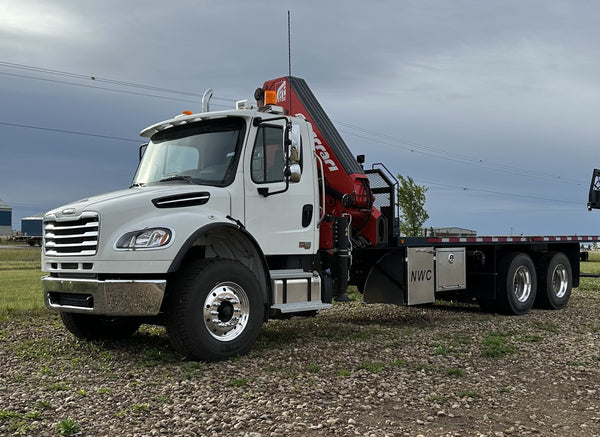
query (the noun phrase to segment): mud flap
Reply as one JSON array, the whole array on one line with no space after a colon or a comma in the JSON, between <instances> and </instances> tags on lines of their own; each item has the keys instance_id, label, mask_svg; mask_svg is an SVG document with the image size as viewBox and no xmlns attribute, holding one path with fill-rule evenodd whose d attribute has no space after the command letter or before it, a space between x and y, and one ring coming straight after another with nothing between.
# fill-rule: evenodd
<instances>
[{"instance_id":1,"label":"mud flap","mask_svg":"<svg viewBox=\"0 0 600 437\"><path fill-rule=\"evenodd\" d=\"M391 251L385 254L374 264L369 273L365 282L363 296L364 303L385 303L403 305L407 305L406 278L406 267L404 251L399 250L397 251Z\"/></svg>"},{"instance_id":2,"label":"mud flap","mask_svg":"<svg viewBox=\"0 0 600 437\"><path fill-rule=\"evenodd\" d=\"M392 250L381 257L371 269L366 279L363 298L366 303L388 303L402 305L416 305L432 303L435 301L435 277L434 273L435 253L434 247L412 247L402 250Z\"/></svg>"}]
</instances>

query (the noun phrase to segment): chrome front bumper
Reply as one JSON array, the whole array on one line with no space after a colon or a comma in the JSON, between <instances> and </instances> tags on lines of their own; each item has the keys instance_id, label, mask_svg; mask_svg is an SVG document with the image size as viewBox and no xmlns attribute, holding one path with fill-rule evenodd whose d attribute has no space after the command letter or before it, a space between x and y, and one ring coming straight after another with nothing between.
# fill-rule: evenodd
<instances>
[{"instance_id":1,"label":"chrome front bumper","mask_svg":"<svg viewBox=\"0 0 600 437\"><path fill-rule=\"evenodd\" d=\"M150 316L159 314L166 287L166 280L108 280L104 281L85 279L70 279L45 276L41 281L45 304L48 309L67 312L120 316Z\"/></svg>"}]
</instances>

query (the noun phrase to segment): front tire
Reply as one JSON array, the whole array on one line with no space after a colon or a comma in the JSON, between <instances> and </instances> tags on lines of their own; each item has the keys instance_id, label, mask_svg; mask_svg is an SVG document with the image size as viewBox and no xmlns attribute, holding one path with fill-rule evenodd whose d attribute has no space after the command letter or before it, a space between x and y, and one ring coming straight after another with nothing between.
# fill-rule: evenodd
<instances>
[{"instance_id":1,"label":"front tire","mask_svg":"<svg viewBox=\"0 0 600 437\"><path fill-rule=\"evenodd\" d=\"M259 334L262 325L264 313L264 303L259 283L254 274L244 265L234 260L220 259L204 260L191 261L168 286L169 303L167 307L166 326L171 343L181 353L192 360L217 361L246 353L250 350Z\"/></svg>"},{"instance_id":2,"label":"front tire","mask_svg":"<svg viewBox=\"0 0 600 437\"><path fill-rule=\"evenodd\" d=\"M140 320L134 317L116 317L64 312L60 312L61 319L64 325L72 334L81 339L93 340L114 339L121 339L126 338L132 335L137 331L141 324Z\"/></svg>"},{"instance_id":3,"label":"front tire","mask_svg":"<svg viewBox=\"0 0 600 437\"><path fill-rule=\"evenodd\" d=\"M524 253L517 252L507 254L501 259L498 267L497 298L498 309L506 314L515 315L521 315L527 313L532 307L536 297L537 285L537 278L535 266L530 256Z\"/></svg>"}]
</instances>

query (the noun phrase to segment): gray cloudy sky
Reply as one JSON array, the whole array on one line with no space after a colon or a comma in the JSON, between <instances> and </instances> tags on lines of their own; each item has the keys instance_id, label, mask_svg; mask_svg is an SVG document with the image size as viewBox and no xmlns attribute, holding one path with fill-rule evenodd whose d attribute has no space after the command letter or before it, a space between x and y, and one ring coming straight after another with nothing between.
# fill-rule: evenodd
<instances>
[{"instance_id":1,"label":"gray cloudy sky","mask_svg":"<svg viewBox=\"0 0 600 437\"><path fill-rule=\"evenodd\" d=\"M215 89L214 110L233 106L233 100L251 97L263 81L287 74L287 10L292 14L292 71L308 83L355 154L366 154L368 164L382 161L395 174L408 175L429 188L426 207L430 215L429 226L460 226L486 234L600 234L600 215L586 211L587 193L593 167L600 167L600 59L598 55L600 3L588 1L525 0L385 1L176 1L44 1L0 0L0 198L13 207L13 228L20 229L20 219L87 196L128 186L137 164L138 133L144 127L186 110L200 111L199 97L149 89L153 87L199 94L209 87ZM110 138L37 129L33 127L106 136Z\"/></svg>"}]
</instances>

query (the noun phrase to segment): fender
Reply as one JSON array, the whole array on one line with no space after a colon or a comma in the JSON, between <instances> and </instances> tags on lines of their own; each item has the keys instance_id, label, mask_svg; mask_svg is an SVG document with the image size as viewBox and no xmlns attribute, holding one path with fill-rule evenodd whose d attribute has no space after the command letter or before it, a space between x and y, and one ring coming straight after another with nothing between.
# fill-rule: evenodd
<instances>
[{"instance_id":1,"label":"fender","mask_svg":"<svg viewBox=\"0 0 600 437\"><path fill-rule=\"evenodd\" d=\"M217 229L221 228L238 232L248 241L255 251L258 259L263 271L263 278L257 278L262 286L265 305L271 306L271 284L268 265L264 254L255 238L241 225L227 222L218 222L205 225L198 229L190 235L181 247L169 268L167 273L175 273L181 266L185 257L196 241L203 235Z\"/></svg>"}]
</instances>

